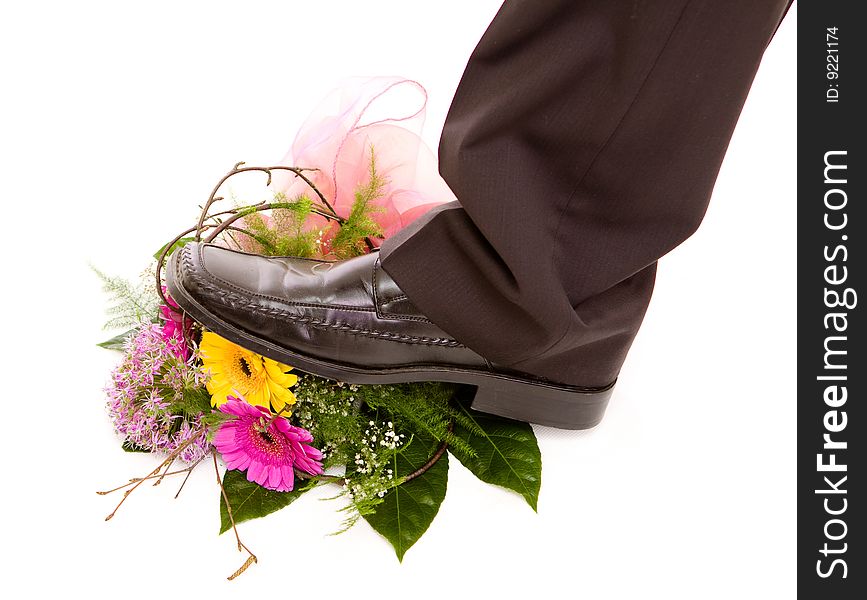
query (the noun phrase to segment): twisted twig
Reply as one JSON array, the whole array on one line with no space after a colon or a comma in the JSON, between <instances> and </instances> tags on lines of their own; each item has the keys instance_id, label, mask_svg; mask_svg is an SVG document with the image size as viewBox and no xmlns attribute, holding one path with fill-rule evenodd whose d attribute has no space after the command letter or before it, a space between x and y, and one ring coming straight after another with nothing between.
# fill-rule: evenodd
<instances>
[{"instance_id":1,"label":"twisted twig","mask_svg":"<svg viewBox=\"0 0 867 600\"><path fill-rule=\"evenodd\" d=\"M226 181L237 174L245 172L264 172L267 176L266 186L271 184L273 171L287 171L302 179L313 191L321 202L321 206L314 205L311 212L341 224L345 223L345 219L341 218L324 195L304 173L306 171L319 171L314 168L288 167L280 165L268 167L241 167L246 163L242 161L235 164L233 168L217 182L203 208L196 226L187 229L173 238L169 243L165 245L158 258L155 276L157 293L163 303L175 312L179 312L170 305L162 289L162 272L168 255L177 242L185 236L195 232L195 240L199 242L204 231L208 229L215 229L205 241L210 243L221 233L227 230L239 231L261 242L257 236L251 232L231 227L234 222L251 213L278 208L286 208L290 204L275 202L269 203L263 202L253 205L231 209L212 214L207 213L212 205L223 198L215 195ZM217 217L229 215L222 223ZM210 219L216 219L215 224L205 223ZM372 248L373 244L366 239L367 247Z\"/></svg>"},{"instance_id":2,"label":"twisted twig","mask_svg":"<svg viewBox=\"0 0 867 600\"><path fill-rule=\"evenodd\" d=\"M233 214L217 225L207 238L205 239L205 243L210 243L231 224L240 219L252 213L281 208L288 208L293 203L283 202L275 202L273 203L265 203L249 207L237 209ZM341 224L345 223L345 219L336 215L331 215L314 207L311 212L327 219L336 221Z\"/></svg>"},{"instance_id":3,"label":"twisted twig","mask_svg":"<svg viewBox=\"0 0 867 600\"><path fill-rule=\"evenodd\" d=\"M106 491L98 491L97 493L101 495L105 495L124 488L131 484L131 488L125 491L120 501L115 508L105 519L107 521L113 518L120 507L126 500L128 496L146 481L155 478L159 481L170 473L160 473L166 465L170 465L181 453L185 449L199 437L207 432L207 429L203 429L182 443L169 454L166 459L162 462L151 472L146 476L141 478L137 478L126 484L112 490Z\"/></svg>"},{"instance_id":4,"label":"twisted twig","mask_svg":"<svg viewBox=\"0 0 867 600\"><path fill-rule=\"evenodd\" d=\"M288 171L293 173L300 178L311 188L334 218L340 218L333 207L321 192L309 178L303 174L306 171L318 171L318 169L312 168L305 168L284 166L280 165L268 167L242 167L245 163L240 161L224 176L220 180L213 189L207 201L203 207L196 229L196 242L201 241L201 232L204 222L208 216L208 211L212 204L217 201L223 198L215 196L222 185L229 179L238 173L256 171L265 173L267 176L266 186L270 185L272 180L272 172L277 170Z\"/></svg>"}]
</instances>

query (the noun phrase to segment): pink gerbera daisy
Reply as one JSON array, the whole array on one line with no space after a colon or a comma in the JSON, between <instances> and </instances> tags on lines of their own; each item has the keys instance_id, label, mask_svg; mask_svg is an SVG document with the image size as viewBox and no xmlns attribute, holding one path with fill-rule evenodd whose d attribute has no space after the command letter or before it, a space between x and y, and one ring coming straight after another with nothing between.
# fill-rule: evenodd
<instances>
[{"instance_id":1,"label":"pink gerbera daisy","mask_svg":"<svg viewBox=\"0 0 867 600\"><path fill-rule=\"evenodd\" d=\"M320 474L322 470L320 450L306 444L313 441L312 435L305 429L291 425L285 418L272 415L267 409L230 397L218 410L238 417L222 424L214 438L213 444L223 457L228 469L247 470L247 480L276 491L292 491L294 487L294 470L298 469L312 475Z\"/></svg>"}]
</instances>

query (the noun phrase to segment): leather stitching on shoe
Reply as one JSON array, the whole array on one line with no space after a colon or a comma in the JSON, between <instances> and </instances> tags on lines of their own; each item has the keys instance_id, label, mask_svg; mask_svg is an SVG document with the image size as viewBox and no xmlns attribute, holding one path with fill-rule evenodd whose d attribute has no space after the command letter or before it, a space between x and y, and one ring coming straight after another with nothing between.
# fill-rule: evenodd
<instances>
[{"instance_id":1,"label":"leather stitching on shoe","mask_svg":"<svg viewBox=\"0 0 867 600\"><path fill-rule=\"evenodd\" d=\"M310 316L301 316L281 309L262 307L249 301L244 295L220 288L195 273L192 258L184 248L180 253L184 268L177 273L180 281L191 280L200 288L213 292L216 299L225 305L234 308L238 307L269 316L284 318L293 322L320 330L337 331L403 343L459 348L466 347L452 338L433 338L421 336L413 336L360 328L344 323L332 323Z\"/></svg>"},{"instance_id":2,"label":"leather stitching on shoe","mask_svg":"<svg viewBox=\"0 0 867 600\"><path fill-rule=\"evenodd\" d=\"M377 284L378 272L381 267L381 263L378 257L373 266L373 284L372 288L375 308L378 316L383 318L421 322L433 324L430 320L423 316L405 315L389 311L386 307L387 304L405 300L410 302L406 294L401 294L393 297L380 299L377 293Z\"/></svg>"}]
</instances>

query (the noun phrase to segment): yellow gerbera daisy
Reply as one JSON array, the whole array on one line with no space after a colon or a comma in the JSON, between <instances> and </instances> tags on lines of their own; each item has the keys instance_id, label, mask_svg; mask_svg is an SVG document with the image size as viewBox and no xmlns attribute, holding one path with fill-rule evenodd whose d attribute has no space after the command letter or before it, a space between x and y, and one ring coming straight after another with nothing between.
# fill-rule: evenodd
<instances>
[{"instance_id":1,"label":"yellow gerbera daisy","mask_svg":"<svg viewBox=\"0 0 867 600\"><path fill-rule=\"evenodd\" d=\"M228 396L241 397L249 403L279 412L296 401L295 396L288 388L296 384L298 379L296 375L290 373L291 367L245 349L211 332L202 333L200 352L203 363L202 370L210 375L206 385L213 406L217 407L226 402Z\"/></svg>"}]
</instances>

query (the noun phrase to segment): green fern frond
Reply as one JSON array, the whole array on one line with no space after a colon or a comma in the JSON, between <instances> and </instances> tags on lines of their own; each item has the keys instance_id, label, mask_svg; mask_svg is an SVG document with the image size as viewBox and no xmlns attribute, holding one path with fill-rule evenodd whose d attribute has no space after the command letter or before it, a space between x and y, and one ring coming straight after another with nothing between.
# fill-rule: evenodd
<instances>
[{"instance_id":1,"label":"green fern frond","mask_svg":"<svg viewBox=\"0 0 867 600\"><path fill-rule=\"evenodd\" d=\"M368 170L368 181L355 190L354 201L348 217L332 240L332 253L339 259L343 259L364 254L367 249L365 239L369 237L381 237L383 233L382 227L372 218L372 214L384 210L374 203L384 195L384 189L389 180L377 172L374 148L370 146L370 160Z\"/></svg>"},{"instance_id":2,"label":"green fern frond","mask_svg":"<svg viewBox=\"0 0 867 600\"><path fill-rule=\"evenodd\" d=\"M277 193L274 198L270 224L266 222L261 212L257 212L250 208L241 211L244 216L244 228L247 233L236 233L236 235L246 237L255 251L266 256L285 256L314 257L318 252L319 229L306 230L305 226L308 218L312 213L313 204L311 199L303 194L292 201L287 201L285 194Z\"/></svg>"},{"instance_id":3,"label":"green fern frond","mask_svg":"<svg viewBox=\"0 0 867 600\"><path fill-rule=\"evenodd\" d=\"M400 430L423 433L475 457L475 452L466 442L449 431L449 425L453 421L465 426L469 420L452 406L451 401L458 389L455 385L433 382L393 385L371 385L361 386L356 394L372 409L381 409L391 415ZM469 423L470 429L479 429L473 424Z\"/></svg>"},{"instance_id":4,"label":"green fern frond","mask_svg":"<svg viewBox=\"0 0 867 600\"><path fill-rule=\"evenodd\" d=\"M106 312L109 319L104 325L104 329L114 329L134 327L142 323L156 320L160 301L152 284L141 283L137 286L120 277L109 276L91 265L91 268L103 284L103 291L110 296L110 305Z\"/></svg>"}]
</instances>

